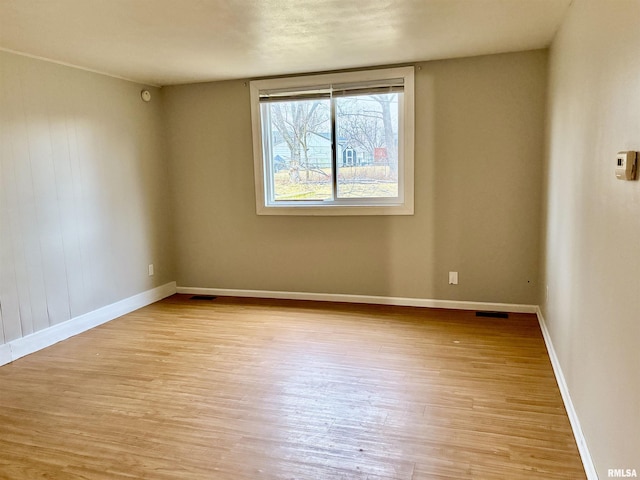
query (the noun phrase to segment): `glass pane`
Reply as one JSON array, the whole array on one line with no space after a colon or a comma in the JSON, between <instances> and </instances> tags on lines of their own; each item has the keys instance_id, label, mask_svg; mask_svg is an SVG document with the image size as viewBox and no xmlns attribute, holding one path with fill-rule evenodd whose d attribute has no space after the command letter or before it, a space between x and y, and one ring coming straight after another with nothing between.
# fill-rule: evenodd
<instances>
[{"instance_id":1,"label":"glass pane","mask_svg":"<svg viewBox=\"0 0 640 480\"><path fill-rule=\"evenodd\" d=\"M336 98L336 124L338 140L337 169L338 186L337 190L339 198L398 198L398 96L402 93L386 93L384 94L366 95Z\"/></svg>"},{"instance_id":2,"label":"glass pane","mask_svg":"<svg viewBox=\"0 0 640 480\"><path fill-rule=\"evenodd\" d=\"M270 148L265 149L267 169L270 175L272 201L320 200L332 199L332 173L330 103L330 99L315 99L311 100L272 102L263 104L262 111L265 130L264 135L268 137Z\"/></svg>"}]
</instances>

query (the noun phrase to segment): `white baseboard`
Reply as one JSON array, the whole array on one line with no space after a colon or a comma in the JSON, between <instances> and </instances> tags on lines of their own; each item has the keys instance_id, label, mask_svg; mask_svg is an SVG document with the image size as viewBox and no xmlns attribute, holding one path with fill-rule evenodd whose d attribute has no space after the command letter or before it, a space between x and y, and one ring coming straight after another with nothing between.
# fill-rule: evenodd
<instances>
[{"instance_id":1,"label":"white baseboard","mask_svg":"<svg viewBox=\"0 0 640 480\"><path fill-rule=\"evenodd\" d=\"M340 302L349 303L360 303L386 305L423 307L468 310L476 310L519 313L536 313L538 307L534 305L476 302L398 297L360 295L334 294L256 290L186 287L178 286L177 293L183 294L191 294L223 296L281 299Z\"/></svg>"},{"instance_id":2,"label":"white baseboard","mask_svg":"<svg viewBox=\"0 0 640 480\"><path fill-rule=\"evenodd\" d=\"M581 427L577 413L573 405L563 372L552 342L551 337L541 310L538 306L536 313L548 352L555 376L567 413L588 480L598 480L598 476L596 471L584 436Z\"/></svg>"},{"instance_id":3,"label":"white baseboard","mask_svg":"<svg viewBox=\"0 0 640 480\"><path fill-rule=\"evenodd\" d=\"M0 366L1 366L12 361L11 356L11 348L9 344L4 344L0 345Z\"/></svg>"},{"instance_id":4,"label":"white baseboard","mask_svg":"<svg viewBox=\"0 0 640 480\"><path fill-rule=\"evenodd\" d=\"M176 282L171 282L130 297L42 330L0 346L0 366L47 347L61 341L148 305L176 293Z\"/></svg>"}]
</instances>

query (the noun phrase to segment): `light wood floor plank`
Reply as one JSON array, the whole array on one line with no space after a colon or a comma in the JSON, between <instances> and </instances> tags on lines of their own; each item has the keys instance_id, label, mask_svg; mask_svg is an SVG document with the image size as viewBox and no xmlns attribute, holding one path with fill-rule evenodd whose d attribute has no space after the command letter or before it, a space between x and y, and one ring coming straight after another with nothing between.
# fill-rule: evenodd
<instances>
[{"instance_id":1,"label":"light wood floor plank","mask_svg":"<svg viewBox=\"0 0 640 480\"><path fill-rule=\"evenodd\" d=\"M273 300L219 298L214 301L199 301L176 295L0 368L0 478L13 479L301 479L419 480L424 479L511 479L577 480L586 478L537 322L533 315L512 314L510 319L476 318L474 312Z\"/></svg>"}]
</instances>

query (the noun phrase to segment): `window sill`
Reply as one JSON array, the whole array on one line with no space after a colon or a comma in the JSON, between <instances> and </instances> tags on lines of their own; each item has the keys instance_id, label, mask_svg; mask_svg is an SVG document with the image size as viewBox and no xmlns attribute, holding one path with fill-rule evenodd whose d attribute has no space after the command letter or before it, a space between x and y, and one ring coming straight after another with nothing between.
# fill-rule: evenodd
<instances>
[{"instance_id":1,"label":"window sill","mask_svg":"<svg viewBox=\"0 0 640 480\"><path fill-rule=\"evenodd\" d=\"M414 210L413 205L383 205L361 206L308 206L304 207L298 206L265 206L261 205L257 207L257 214L269 216L272 215L295 216L381 216L404 215L414 215Z\"/></svg>"}]
</instances>

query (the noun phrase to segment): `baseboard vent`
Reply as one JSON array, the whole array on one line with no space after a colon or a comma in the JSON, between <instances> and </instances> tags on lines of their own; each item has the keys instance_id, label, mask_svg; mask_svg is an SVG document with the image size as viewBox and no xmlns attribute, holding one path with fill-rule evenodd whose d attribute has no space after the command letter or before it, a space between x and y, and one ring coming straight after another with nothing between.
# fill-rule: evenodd
<instances>
[{"instance_id":1,"label":"baseboard vent","mask_svg":"<svg viewBox=\"0 0 640 480\"><path fill-rule=\"evenodd\" d=\"M209 295L194 295L190 297L190 300L200 300L211 301L217 299L217 296Z\"/></svg>"},{"instance_id":2,"label":"baseboard vent","mask_svg":"<svg viewBox=\"0 0 640 480\"><path fill-rule=\"evenodd\" d=\"M476 314L477 317L482 317L501 318L508 319L510 315L506 312L481 311L477 311Z\"/></svg>"}]
</instances>

